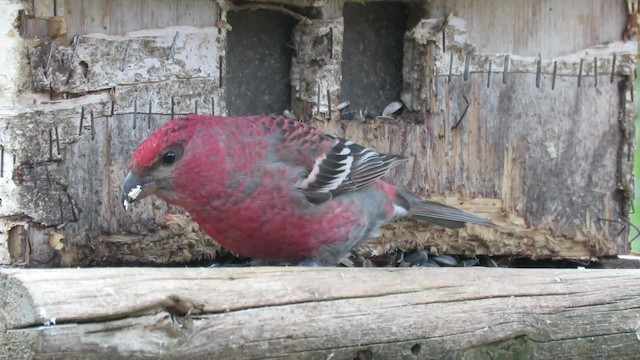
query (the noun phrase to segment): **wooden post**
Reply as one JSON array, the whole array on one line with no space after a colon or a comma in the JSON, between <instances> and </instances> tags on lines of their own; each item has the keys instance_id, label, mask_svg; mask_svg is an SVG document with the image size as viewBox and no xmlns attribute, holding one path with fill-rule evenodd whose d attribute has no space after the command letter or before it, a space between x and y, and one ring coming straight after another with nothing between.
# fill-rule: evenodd
<instances>
[{"instance_id":1,"label":"wooden post","mask_svg":"<svg viewBox=\"0 0 640 360\"><path fill-rule=\"evenodd\" d=\"M0 357L15 358L190 358L240 359L270 358L287 359L502 359L529 358L551 359L636 359L640 351L640 270L494 269L484 268L426 269L277 268L260 267L256 268L190 268L186 269L112 268L38 270L0 269L0 288L3 294L0 309Z\"/></svg>"}]
</instances>

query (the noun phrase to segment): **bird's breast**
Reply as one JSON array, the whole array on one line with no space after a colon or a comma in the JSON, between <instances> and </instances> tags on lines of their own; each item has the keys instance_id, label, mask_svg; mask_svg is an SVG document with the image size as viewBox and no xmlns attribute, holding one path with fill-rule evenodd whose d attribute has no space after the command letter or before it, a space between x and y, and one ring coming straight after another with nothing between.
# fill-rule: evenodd
<instances>
[{"instance_id":1,"label":"bird's breast","mask_svg":"<svg viewBox=\"0 0 640 360\"><path fill-rule=\"evenodd\" d=\"M261 259L288 260L294 261L309 258L319 249L324 246L349 240L356 229L365 225L366 221L363 217L357 204L350 200L334 199L319 205L313 205L302 199L302 195L298 193L289 186L259 183L246 196L240 197L230 194L228 198L218 199L213 207L189 210L196 222L216 241L226 248L244 256Z\"/></svg>"}]
</instances>

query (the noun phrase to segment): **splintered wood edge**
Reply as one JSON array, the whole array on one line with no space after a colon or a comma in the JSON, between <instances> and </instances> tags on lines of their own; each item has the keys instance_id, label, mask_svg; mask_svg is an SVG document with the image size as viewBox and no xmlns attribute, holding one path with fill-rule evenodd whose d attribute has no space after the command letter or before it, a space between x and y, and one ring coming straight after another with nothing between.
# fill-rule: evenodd
<instances>
[{"instance_id":1,"label":"splintered wood edge","mask_svg":"<svg viewBox=\"0 0 640 360\"><path fill-rule=\"evenodd\" d=\"M0 345L0 355L12 349L31 355L49 356L63 352L67 355L81 356L88 353L117 356L199 356L236 358L271 357L312 359L352 357L363 351L384 358L455 355L471 358L487 358L487 351L558 356L579 356L593 360L604 355L633 359L640 347L640 270L468 269L399 269L277 268L264 267L225 269L191 268L184 269L112 268L35 270L0 269L0 287L11 295L1 310Z\"/></svg>"}]
</instances>

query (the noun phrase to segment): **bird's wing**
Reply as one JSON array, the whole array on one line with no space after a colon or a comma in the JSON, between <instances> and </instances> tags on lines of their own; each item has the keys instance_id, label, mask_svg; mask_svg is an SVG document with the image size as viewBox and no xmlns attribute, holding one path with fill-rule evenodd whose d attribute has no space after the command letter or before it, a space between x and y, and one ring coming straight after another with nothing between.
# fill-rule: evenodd
<instances>
[{"instance_id":1,"label":"bird's wing","mask_svg":"<svg viewBox=\"0 0 640 360\"><path fill-rule=\"evenodd\" d=\"M321 203L341 194L363 188L370 185L385 175L393 167L405 161L403 157L379 153L348 140L331 136L301 122L291 119L277 118L281 125L282 138L276 150L280 159L286 162L303 166L306 172L296 186L306 197L312 203Z\"/></svg>"},{"instance_id":2,"label":"bird's wing","mask_svg":"<svg viewBox=\"0 0 640 360\"><path fill-rule=\"evenodd\" d=\"M316 158L313 167L309 172L307 177L300 182L299 187L311 202L319 203L344 193L366 187L387 174L388 170L404 161L402 157L391 155L381 154L348 140L338 138L336 144L330 149Z\"/></svg>"}]
</instances>

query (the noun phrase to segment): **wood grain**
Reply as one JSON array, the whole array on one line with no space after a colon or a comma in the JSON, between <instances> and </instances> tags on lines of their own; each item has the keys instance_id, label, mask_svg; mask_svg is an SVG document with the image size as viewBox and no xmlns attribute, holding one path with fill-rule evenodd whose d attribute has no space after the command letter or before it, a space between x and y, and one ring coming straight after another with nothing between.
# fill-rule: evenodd
<instances>
[{"instance_id":1,"label":"wood grain","mask_svg":"<svg viewBox=\"0 0 640 360\"><path fill-rule=\"evenodd\" d=\"M119 85L150 82L158 82L176 79L203 78L220 78L219 57L224 50L221 46L224 42L220 37L217 27L199 28L183 26L166 28L159 30L134 32L126 36L84 35L79 37L76 46L53 46L49 41L36 46L31 51L31 67L35 91L51 91L55 93L84 94L113 88Z\"/></svg>"},{"instance_id":2,"label":"wood grain","mask_svg":"<svg viewBox=\"0 0 640 360\"><path fill-rule=\"evenodd\" d=\"M468 21L469 43L476 44L481 52L494 53L511 53L524 56L540 56L547 58L569 54L601 44L608 43L622 39L622 34L626 24L626 5L624 1L610 0L568 0L560 2L549 0L536 1L520 0L505 2L498 0L436 0L427 2L429 16L435 18L451 13Z\"/></svg>"},{"instance_id":3,"label":"wood grain","mask_svg":"<svg viewBox=\"0 0 640 360\"><path fill-rule=\"evenodd\" d=\"M0 356L10 354L25 358L84 358L200 357L215 358L351 359L361 352L380 359L479 359L512 358L598 359L602 358L635 359L640 349L640 272L636 270L523 270L478 268L456 269L368 269L322 268L168 269L113 268L109 269L0 270L0 287L5 295L0 313Z\"/></svg>"},{"instance_id":4,"label":"wood grain","mask_svg":"<svg viewBox=\"0 0 640 360\"><path fill-rule=\"evenodd\" d=\"M113 0L96 2L80 0L63 0L65 16L68 20L69 36L97 33L113 35L117 35L139 30L185 25L190 26L215 26L218 18L219 7L217 1L199 1L191 0L187 1L171 0L137 0L131 1Z\"/></svg>"},{"instance_id":5,"label":"wood grain","mask_svg":"<svg viewBox=\"0 0 640 360\"><path fill-rule=\"evenodd\" d=\"M305 16L325 17L297 25L294 36L298 49L290 75L292 113L327 132L347 137L380 151L405 155L410 161L390 174L389 180L419 194L489 217L504 228L498 231L471 226L461 231L451 231L412 222L392 223L383 230L383 236L368 244L380 253L399 248L406 250L429 248L435 251L471 255L487 254L544 258L566 257L586 259L628 251L628 237L623 228L632 195L631 166L634 109L628 80L635 69L635 44L616 42L617 26L625 27L624 3L616 0L560 2L517 0L508 5L474 0L422 2L428 16L421 22L410 17L404 43L403 94L406 112L396 121L342 122L336 106L346 100L340 90L345 30L341 0L308 1L296 3L322 8ZM53 47L49 42L21 41L17 64L0 68L0 79L15 79L1 87L11 90L1 110L0 228L0 263L67 265L183 263L212 258L219 248L179 210L156 199L146 199L129 214L122 210L118 194L131 152L140 141L173 115L193 112L226 114L226 75L226 2L151 0L93 2L69 0L56 2L56 13L67 21L69 40ZM52 16L49 1L36 2L43 17ZM61 236L62 250L51 251L47 239ZM172 59L167 60L176 30L180 32ZM502 72L508 54L509 74L504 82ZM7 30L7 42L18 33ZM8 22L17 17L0 12ZM447 25L442 21L448 13L453 13ZM75 47L72 35L80 35Z\"/></svg>"}]
</instances>

